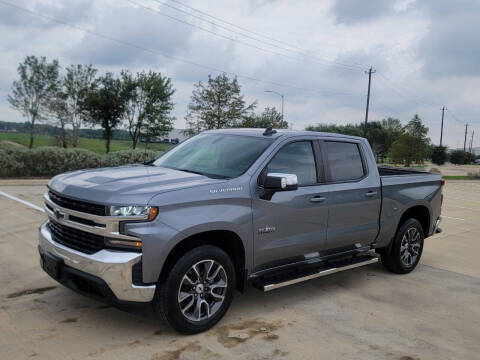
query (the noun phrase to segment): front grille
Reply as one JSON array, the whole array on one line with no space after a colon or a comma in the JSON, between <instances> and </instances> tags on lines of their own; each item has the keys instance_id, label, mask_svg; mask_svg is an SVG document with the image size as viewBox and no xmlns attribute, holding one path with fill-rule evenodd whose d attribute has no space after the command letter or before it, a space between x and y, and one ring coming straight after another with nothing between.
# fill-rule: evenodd
<instances>
[{"instance_id":1,"label":"front grille","mask_svg":"<svg viewBox=\"0 0 480 360\"><path fill-rule=\"evenodd\" d=\"M59 195L55 193L50 190L48 194L51 200L56 204L62 207L73 210L90 214L104 216L106 215L106 207L102 205L95 204L83 201L76 200Z\"/></svg>"},{"instance_id":2,"label":"front grille","mask_svg":"<svg viewBox=\"0 0 480 360\"><path fill-rule=\"evenodd\" d=\"M52 221L50 221L48 225L51 232L52 237L54 241L78 251L88 254L92 254L104 248L104 237L102 236L75 229Z\"/></svg>"}]
</instances>

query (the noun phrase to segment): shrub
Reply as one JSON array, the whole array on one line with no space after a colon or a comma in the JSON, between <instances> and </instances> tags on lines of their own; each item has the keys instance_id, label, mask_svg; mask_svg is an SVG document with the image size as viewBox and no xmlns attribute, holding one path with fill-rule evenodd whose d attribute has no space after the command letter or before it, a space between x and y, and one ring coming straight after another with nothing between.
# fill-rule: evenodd
<instances>
[{"instance_id":1,"label":"shrub","mask_svg":"<svg viewBox=\"0 0 480 360\"><path fill-rule=\"evenodd\" d=\"M466 152L465 152L461 150L455 150L451 152L449 158L450 158L450 162L456 165L458 165L465 164L466 160Z\"/></svg>"},{"instance_id":2,"label":"shrub","mask_svg":"<svg viewBox=\"0 0 480 360\"><path fill-rule=\"evenodd\" d=\"M143 163L147 161L152 160L157 154L153 151L149 150L145 151L136 149L138 150L124 150L113 152L106 154L106 166L118 166L126 164Z\"/></svg>"},{"instance_id":3,"label":"shrub","mask_svg":"<svg viewBox=\"0 0 480 360\"><path fill-rule=\"evenodd\" d=\"M55 147L41 147L31 150L24 147L2 142L0 142L0 177L50 177L65 172L89 168L95 168L107 166L116 166L139 163L151 160L158 154L154 151L132 150L124 150L103 155L98 154L85 149L67 149Z\"/></svg>"},{"instance_id":4,"label":"shrub","mask_svg":"<svg viewBox=\"0 0 480 360\"><path fill-rule=\"evenodd\" d=\"M2 176L30 176L31 167L31 163L30 158L28 155L30 150L29 150L22 146L16 145L11 144L6 142L0 142L0 148L3 154L0 159L0 163L2 168Z\"/></svg>"},{"instance_id":5,"label":"shrub","mask_svg":"<svg viewBox=\"0 0 480 360\"><path fill-rule=\"evenodd\" d=\"M432 162L433 163L437 165L442 165L447 161L448 157L447 152L446 153L447 148L443 146L434 146L432 150L431 158Z\"/></svg>"},{"instance_id":6,"label":"shrub","mask_svg":"<svg viewBox=\"0 0 480 360\"><path fill-rule=\"evenodd\" d=\"M469 172L468 174L468 178L473 179L480 179L480 172Z\"/></svg>"}]
</instances>

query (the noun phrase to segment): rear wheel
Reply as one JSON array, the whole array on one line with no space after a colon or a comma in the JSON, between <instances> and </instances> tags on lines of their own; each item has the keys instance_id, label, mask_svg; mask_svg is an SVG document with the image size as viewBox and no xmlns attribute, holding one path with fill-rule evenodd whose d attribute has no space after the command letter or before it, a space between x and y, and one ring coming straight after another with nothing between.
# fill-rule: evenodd
<instances>
[{"instance_id":1,"label":"rear wheel","mask_svg":"<svg viewBox=\"0 0 480 360\"><path fill-rule=\"evenodd\" d=\"M217 247L209 245L205 245L190 250L180 258L170 271L165 281L159 282L154 299L154 306L160 317L176 330L182 333L191 334L202 332L214 326L224 315L231 303L236 285L235 272L233 264L230 258L224 251Z\"/></svg>"},{"instance_id":2,"label":"rear wheel","mask_svg":"<svg viewBox=\"0 0 480 360\"><path fill-rule=\"evenodd\" d=\"M424 234L422 226L418 220L411 218L404 222L397 232L392 245L389 251L386 250L380 251L382 262L387 269L395 273L404 274L411 272L417 266L422 254L424 242Z\"/></svg>"}]
</instances>

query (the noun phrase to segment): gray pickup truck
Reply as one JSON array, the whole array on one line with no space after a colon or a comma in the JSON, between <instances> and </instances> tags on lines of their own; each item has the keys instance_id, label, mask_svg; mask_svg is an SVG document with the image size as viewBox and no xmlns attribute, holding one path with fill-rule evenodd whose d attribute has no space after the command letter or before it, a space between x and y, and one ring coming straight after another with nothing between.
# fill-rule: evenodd
<instances>
[{"instance_id":1,"label":"gray pickup truck","mask_svg":"<svg viewBox=\"0 0 480 360\"><path fill-rule=\"evenodd\" d=\"M377 262L379 258L388 270L401 275L413 271L420 259L425 238L439 231L443 183L441 175L389 168L378 168L368 142L362 138L333 134L302 131L274 130L268 128L206 131L181 143L148 164L76 171L56 176L49 183L44 199L48 220L39 229L39 249L42 268L54 279L77 292L115 304L152 303L160 318L178 331L191 334L206 330L219 321L228 309L236 289L243 292L249 283L265 292L302 281Z\"/></svg>"}]
</instances>

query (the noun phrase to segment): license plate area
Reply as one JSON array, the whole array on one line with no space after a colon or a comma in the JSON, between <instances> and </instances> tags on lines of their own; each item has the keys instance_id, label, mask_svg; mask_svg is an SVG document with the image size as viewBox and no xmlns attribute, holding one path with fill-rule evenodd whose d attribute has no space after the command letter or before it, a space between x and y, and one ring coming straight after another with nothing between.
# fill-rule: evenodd
<instances>
[{"instance_id":1,"label":"license plate area","mask_svg":"<svg viewBox=\"0 0 480 360\"><path fill-rule=\"evenodd\" d=\"M52 278L57 279L60 277L61 266L63 265L63 260L49 253L46 252L41 254L41 266L44 271L52 277Z\"/></svg>"}]
</instances>

